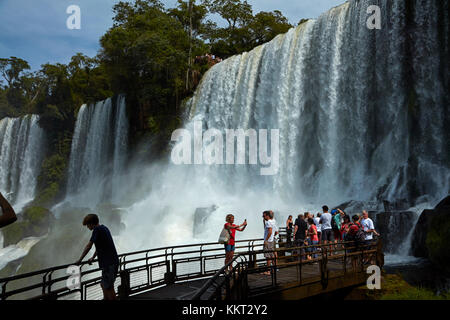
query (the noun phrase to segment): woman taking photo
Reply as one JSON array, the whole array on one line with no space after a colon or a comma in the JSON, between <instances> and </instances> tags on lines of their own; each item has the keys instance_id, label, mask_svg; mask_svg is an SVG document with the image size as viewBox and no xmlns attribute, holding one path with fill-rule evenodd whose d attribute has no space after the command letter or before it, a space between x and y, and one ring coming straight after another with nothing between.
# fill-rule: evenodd
<instances>
[{"instance_id":1,"label":"woman taking photo","mask_svg":"<svg viewBox=\"0 0 450 320\"><path fill-rule=\"evenodd\" d=\"M247 221L245 219L242 225L235 225L234 222L234 215L230 214L229 213L226 217L226 222L224 226L224 227L230 234L230 236L228 242L224 244L226 256L225 259L225 265L226 265L233 259L235 248L235 236L236 230L240 231L244 231L247 225ZM233 266L229 265L229 270L231 270Z\"/></svg>"}]
</instances>

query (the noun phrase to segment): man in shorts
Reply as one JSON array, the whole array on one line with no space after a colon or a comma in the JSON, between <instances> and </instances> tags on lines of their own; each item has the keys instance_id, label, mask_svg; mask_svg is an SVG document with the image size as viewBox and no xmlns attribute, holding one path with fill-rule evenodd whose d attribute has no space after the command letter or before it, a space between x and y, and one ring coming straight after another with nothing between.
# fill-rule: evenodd
<instances>
[{"instance_id":1,"label":"man in shorts","mask_svg":"<svg viewBox=\"0 0 450 320\"><path fill-rule=\"evenodd\" d=\"M333 229L332 231L331 221L332 217L330 213L327 211L329 210L328 206L325 205L321 208L323 209L323 213L320 218L321 230L321 240L323 244L332 243L334 242Z\"/></svg>"},{"instance_id":2,"label":"man in shorts","mask_svg":"<svg viewBox=\"0 0 450 320\"><path fill-rule=\"evenodd\" d=\"M304 256L305 250L303 247L305 246L305 239L306 241L308 227L307 223L303 214L299 214L296 220L295 219L294 235L294 239L295 247L299 248L301 249L297 249L298 260L301 260L305 258Z\"/></svg>"},{"instance_id":3,"label":"man in shorts","mask_svg":"<svg viewBox=\"0 0 450 320\"><path fill-rule=\"evenodd\" d=\"M95 243L96 251L94 254L88 261L90 265L96 256L98 256L98 261L99 267L102 271L101 285L104 296L104 300L116 300L116 296L114 287L114 283L117 275L119 265L119 261L116 249L111 235L109 229L105 226L99 224L99 217L95 214L88 214L83 221L83 225L93 232L90 240L86 246L80 258L76 264L81 264L82 260L88 253Z\"/></svg>"},{"instance_id":4,"label":"man in shorts","mask_svg":"<svg viewBox=\"0 0 450 320\"><path fill-rule=\"evenodd\" d=\"M271 218L271 212L269 211L264 211L263 213L264 225L265 225L264 230L264 255L267 260L267 266L270 267L275 257L275 245L274 238L276 227L275 227L272 219ZM268 275L272 274L269 272L271 271L267 271L262 274Z\"/></svg>"}]
</instances>

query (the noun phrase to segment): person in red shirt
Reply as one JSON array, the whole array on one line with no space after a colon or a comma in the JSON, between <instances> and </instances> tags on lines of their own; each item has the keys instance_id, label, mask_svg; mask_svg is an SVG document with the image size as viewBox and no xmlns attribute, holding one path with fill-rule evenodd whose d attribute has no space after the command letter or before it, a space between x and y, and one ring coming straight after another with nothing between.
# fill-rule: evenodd
<instances>
[{"instance_id":1,"label":"person in red shirt","mask_svg":"<svg viewBox=\"0 0 450 320\"><path fill-rule=\"evenodd\" d=\"M226 217L226 222L224 226L224 228L228 230L230 233L230 238L228 242L224 245L226 257L225 258L225 265L226 265L233 259L235 248L235 238L236 230L240 231L244 231L247 225L247 221L246 220L240 225L235 225L234 222L234 215L230 214L229 213ZM230 264L229 268L231 271L232 267Z\"/></svg>"},{"instance_id":2,"label":"person in red shirt","mask_svg":"<svg viewBox=\"0 0 450 320\"><path fill-rule=\"evenodd\" d=\"M362 227L362 226L359 221L360 217L357 215L353 215L352 218L352 223L349 224L348 230L348 234L353 238ZM346 244L352 249L348 249L348 253L354 252L358 250L358 246L357 242ZM357 266L359 257L355 256L352 256L351 261L352 259L352 264L353 270L357 270Z\"/></svg>"},{"instance_id":3,"label":"person in red shirt","mask_svg":"<svg viewBox=\"0 0 450 320\"><path fill-rule=\"evenodd\" d=\"M309 245L312 246L313 245L317 245L319 242L317 227L314 222L314 219L310 218L308 219L308 223L310 226L308 230L309 241ZM317 247L313 247L308 249L308 251L313 253L317 251ZM317 258L317 254L315 254L311 257L312 256L308 256L308 260L315 259Z\"/></svg>"}]
</instances>

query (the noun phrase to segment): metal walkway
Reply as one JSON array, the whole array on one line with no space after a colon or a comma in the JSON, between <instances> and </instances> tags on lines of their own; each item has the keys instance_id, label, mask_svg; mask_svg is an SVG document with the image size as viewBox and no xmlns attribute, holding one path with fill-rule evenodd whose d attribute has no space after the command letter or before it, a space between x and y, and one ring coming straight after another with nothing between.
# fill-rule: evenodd
<instances>
[{"instance_id":1,"label":"metal walkway","mask_svg":"<svg viewBox=\"0 0 450 320\"><path fill-rule=\"evenodd\" d=\"M363 284L367 280L366 267L372 263L382 267L384 263L381 240L369 246L357 246L353 243L341 243L337 245L320 245L299 248L287 246L285 233L281 232L281 237L276 250L278 257L275 265L268 267L264 256L262 239L241 240L236 242L235 257L228 266L224 266L225 256L223 246L217 243L206 243L158 248L128 253L120 255L120 275L116 280L115 287L120 299L172 299L189 300L193 299L212 300L264 298L299 299L351 286ZM84 263L80 266L79 273L70 274L70 265L59 266L21 275L0 279L0 299L54 299L93 300L102 299L102 291L100 287L101 272L97 267ZM311 255L307 250L315 250L316 257ZM225 271L232 267L231 273ZM270 275L262 274L269 271Z\"/></svg>"}]
</instances>

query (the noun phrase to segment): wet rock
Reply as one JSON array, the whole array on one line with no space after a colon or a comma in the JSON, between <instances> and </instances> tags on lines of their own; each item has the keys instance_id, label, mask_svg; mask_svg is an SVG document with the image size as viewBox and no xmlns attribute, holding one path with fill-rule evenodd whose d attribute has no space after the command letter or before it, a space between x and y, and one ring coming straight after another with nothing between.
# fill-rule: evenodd
<instances>
[{"instance_id":1,"label":"wet rock","mask_svg":"<svg viewBox=\"0 0 450 320\"><path fill-rule=\"evenodd\" d=\"M433 210L424 210L421 215L414 231L413 239L412 252L414 256L427 258L436 266L450 273L450 219L450 196L446 196Z\"/></svg>"},{"instance_id":2,"label":"wet rock","mask_svg":"<svg viewBox=\"0 0 450 320\"><path fill-rule=\"evenodd\" d=\"M409 235L414 227L414 223L416 214L410 211L396 211L392 212L379 212L375 214L374 225L375 223L375 229L382 235L383 247L385 253L391 253L408 254L403 252L398 252L402 245Z\"/></svg>"},{"instance_id":3,"label":"wet rock","mask_svg":"<svg viewBox=\"0 0 450 320\"><path fill-rule=\"evenodd\" d=\"M373 212L378 212L382 210L381 205L376 202L368 202L362 201L350 200L332 208L334 209L338 208L344 211L351 216L355 214L361 213L363 210L367 210L370 214L371 210Z\"/></svg>"},{"instance_id":4,"label":"wet rock","mask_svg":"<svg viewBox=\"0 0 450 320\"><path fill-rule=\"evenodd\" d=\"M218 208L216 205L213 205L209 207L200 208L196 208L194 215L194 219L193 232L195 234L200 233L208 218L211 214L213 212Z\"/></svg>"}]
</instances>

